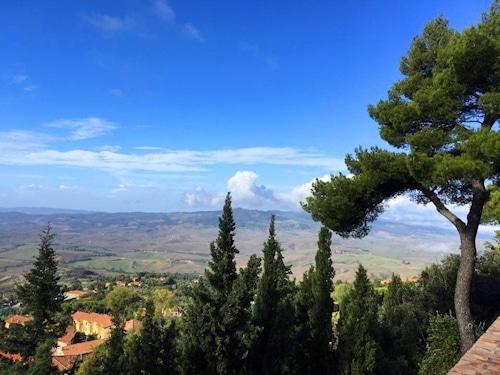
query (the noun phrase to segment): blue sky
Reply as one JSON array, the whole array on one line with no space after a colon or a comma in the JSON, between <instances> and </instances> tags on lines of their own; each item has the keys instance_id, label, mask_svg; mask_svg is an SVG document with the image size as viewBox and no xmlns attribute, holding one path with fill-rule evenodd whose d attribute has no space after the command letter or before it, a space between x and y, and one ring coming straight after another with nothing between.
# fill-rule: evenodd
<instances>
[{"instance_id":1,"label":"blue sky","mask_svg":"<svg viewBox=\"0 0 500 375\"><path fill-rule=\"evenodd\" d=\"M442 13L457 30L479 22L481 13L489 10L490 0L423 1L415 2L397 0L367 1L230 1L182 0L64 1L4 1L0 7L0 67L0 207L32 206L107 211L140 211L163 212L220 209L226 191L232 191L234 206L261 209L299 209L299 203L309 192L311 180L344 170L343 156L358 146L384 145L378 137L378 125L367 116L367 106L385 98L388 89L399 77L399 61L426 23ZM398 200L393 216L399 218L407 205Z\"/></svg>"}]
</instances>

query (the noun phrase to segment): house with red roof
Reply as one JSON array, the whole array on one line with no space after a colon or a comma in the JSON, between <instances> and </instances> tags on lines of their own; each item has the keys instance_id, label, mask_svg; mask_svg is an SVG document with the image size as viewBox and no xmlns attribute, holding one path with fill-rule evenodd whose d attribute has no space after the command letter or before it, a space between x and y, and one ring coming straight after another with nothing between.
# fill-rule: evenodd
<instances>
[{"instance_id":1,"label":"house with red roof","mask_svg":"<svg viewBox=\"0 0 500 375\"><path fill-rule=\"evenodd\" d=\"M21 315L14 315L5 320L5 328L8 328L13 325L21 326L25 326L25 323L32 320L34 318Z\"/></svg>"},{"instance_id":2,"label":"house with red roof","mask_svg":"<svg viewBox=\"0 0 500 375\"><path fill-rule=\"evenodd\" d=\"M73 324L77 332L82 332L87 335L94 335L100 339L104 339L108 338L110 334L110 330L113 325L111 316L107 314L91 313L78 311L72 314Z\"/></svg>"}]
</instances>

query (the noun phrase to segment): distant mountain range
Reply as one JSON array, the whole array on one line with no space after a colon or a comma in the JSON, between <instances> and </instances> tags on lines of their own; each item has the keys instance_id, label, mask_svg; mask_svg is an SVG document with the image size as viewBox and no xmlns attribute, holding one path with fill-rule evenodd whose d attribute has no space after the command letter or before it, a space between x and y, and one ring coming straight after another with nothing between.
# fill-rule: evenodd
<instances>
[{"instance_id":1,"label":"distant mountain range","mask_svg":"<svg viewBox=\"0 0 500 375\"><path fill-rule=\"evenodd\" d=\"M209 262L209 244L216 238L220 211L181 212L171 213L145 213L141 212L109 213L46 208L0 208L0 276L12 276L23 272L30 267L38 245L38 234L49 222L56 234L54 245L60 257L60 265L63 270L77 267L99 273L131 273L143 271L166 272L202 272ZM375 221L370 235L363 239L343 239L334 235L332 245L334 265L339 279L352 279L358 262L362 262L374 277L389 277L393 271L407 277L419 273L424 266L437 261L445 254L458 250L458 236L450 224L450 229L412 225L382 220ZM306 212L264 211L235 208L233 212L236 224L236 242L240 252L237 261L242 267L251 253L261 254L263 244L267 237L269 221L272 214L276 215L276 230L283 249L286 262L292 265L295 276L299 278L314 260L319 223L314 222ZM479 246L491 238L478 237Z\"/></svg>"}]
</instances>

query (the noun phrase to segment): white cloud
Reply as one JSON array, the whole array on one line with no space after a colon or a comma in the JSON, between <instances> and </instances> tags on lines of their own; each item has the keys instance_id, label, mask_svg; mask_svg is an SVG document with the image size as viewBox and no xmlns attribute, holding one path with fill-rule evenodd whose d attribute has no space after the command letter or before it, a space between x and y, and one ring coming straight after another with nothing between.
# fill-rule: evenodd
<instances>
[{"instance_id":1,"label":"white cloud","mask_svg":"<svg viewBox=\"0 0 500 375\"><path fill-rule=\"evenodd\" d=\"M227 186L232 196L233 202L240 207L253 208L257 207L264 208L270 205L275 206L277 201L272 190L269 189L263 185L259 186L255 183L259 175L251 171L238 171L234 176L229 179Z\"/></svg>"},{"instance_id":2,"label":"white cloud","mask_svg":"<svg viewBox=\"0 0 500 375\"><path fill-rule=\"evenodd\" d=\"M121 184L116 188L111 190L110 195L113 196L119 195L125 193L129 191L125 185L126 184Z\"/></svg>"},{"instance_id":3,"label":"white cloud","mask_svg":"<svg viewBox=\"0 0 500 375\"><path fill-rule=\"evenodd\" d=\"M75 120L69 119L58 120L44 125L47 127L72 130L72 134L64 139L67 140L83 140L103 135L117 128L117 125L102 119L94 117L87 117L89 118Z\"/></svg>"},{"instance_id":4,"label":"white cloud","mask_svg":"<svg viewBox=\"0 0 500 375\"><path fill-rule=\"evenodd\" d=\"M46 187L40 184L30 184L28 185L24 185L19 187L20 190L42 190L46 189Z\"/></svg>"},{"instance_id":5,"label":"white cloud","mask_svg":"<svg viewBox=\"0 0 500 375\"><path fill-rule=\"evenodd\" d=\"M414 203L404 196L399 196L387 202L385 210L381 217L387 220L399 222L410 225L416 225L447 229L453 229L453 226L445 217L438 213L434 205L430 203L426 205ZM461 206L450 205L448 208L458 217L465 222L469 209L469 205ZM487 235L493 235L496 230L500 229L500 226L480 225L478 232Z\"/></svg>"},{"instance_id":6,"label":"white cloud","mask_svg":"<svg viewBox=\"0 0 500 375\"><path fill-rule=\"evenodd\" d=\"M182 30L183 35L191 39L195 40L199 42L203 42L204 40L203 36L201 34L198 29L193 26L192 24L188 23L186 24L185 24Z\"/></svg>"},{"instance_id":7,"label":"white cloud","mask_svg":"<svg viewBox=\"0 0 500 375\"><path fill-rule=\"evenodd\" d=\"M71 166L83 167L116 172L121 171L133 171L180 172L207 171L210 165L254 165L261 164L315 167L331 171L338 171L346 169L343 161L318 152L304 151L290 148L257 147L237 149L228 149L208 151L184 150L166 150L152 146L137 146L137 150L146 151L139 154L121 153L119 146L102 146L96 151L77 149L65 151L60 151L55 148L57 142L72 140L84 140L103 135L117 128L115 124L102 119L89 117L85 119L75 120L61 120L46 124L46 128L69 130L71 134L64 136L56 136L35 132L20 131L0 132L0 146L2 150L0 154L0 165L26 165ZM54 144L50 148L47 144Z\"/></svg>"},{"instance_id":8,"label":"white cloud","mask_svg":"<svg viewBox=\"0 0 500 375\"><path fill-rule=\"evenodd\" d=\"M152 146L137 146L133 149L150 151L155 150L163 150L163 148L162 147Z\"/></svg>"},{"instance_id":9,"label":"white cloud","mask_svg":"<svg viewBox=\"0 0 500 375\"><path fill-rule=\"evenodd\" d=\"M115 145L103 145L105 146L97 147L96 150L100 151L104 151L117 152L121 150L121 146Z\"/></svg>"},{"instance_id":10,"label":"white cloud","mask_svg":"<svg viewBox=\"0 0 500 375\"><path fill-rule=\"evenodd\" d=\"M300 202L305 202L306 198L311 195L311 191L312 185L316 180L315 178L311 181L303 184L299 186L293 188L290 192L286 193L282 193L277 195L280 201L287 204L290 209L300 209ZM329 174L319 178L318 180L327 181L331 178Z\"/></svg>"},{"instance_id":11,"label":"white cloud","mask_svg":"<svg viewBox=\"0 0 500 375\"><path fill-rule=\"evenodd\" d=\"M117 88L114 88L110 90L111 94L116 97L120 98L123 97L123 93L122 90L121 90Z\"/></svg>"},{"instance_id":12,"label":"white cloud","mask_svg":"<svg viewBox=\"0 0 500 375\"><path fill-rule=\"evenodd\" d=\"M58 188L59 190L64 191L81 191L82 189L81 187L77 186L71 186L63 184L60 184Z\"/></svg>"},{"instance_id":13,"label":"white cloud","mask_svg":"<svg viewBox=\"0 0 500 375\"><path fill-rule=\"evenodd\" d=\"M26 81L28 78L28 76L23 74L17 74L19 75L14 75L10 76L9 80L10 84L19 84Z\"/></svg>"},{"instance_id":14,"label":"white cloud","mask_svg":"<svg viewBox=\"0 0 500 375\"><path fill-rule=\"evenodd\" d=\"M24 91L28 92L32 92L38 89L39 87L35 85L32 85L24 87Z\"/></svg>"},{"instance_id":15,"label":"white cloud","mask_svg":"<svg viewBox=\"0 0 500 375\"><path fill-rule=\"evenodd\" d=\"M256 184L259 175L252 171L238 171L229 179L227 184L228 190L231 192L233 204L238 207L271 210L269 209L292 210L301 210L300 203L309 195L312 184L315 180L294 188L288 193L283 193L275 194L272 190L265 186ZM192 207L203 207L208 208L220 206L223 201L225 196L225 192L208 192L201 188L197 188L195 192L185 193L185 202ZM330 179L330 175L325 175L322 180Z\"/></svg>"},{"instance_id":16,"label":"white cloud","mask_svg":"<svg viewBox=\"0 0 500 375\"><path fill-rule=\"evenodd\" d=\"M225 193L218 193L208 192L201 187L196 187L195 192L189 193L184 193L184 199L185 203L190 207L203 207L210 208L219 207L223 204L225 197Z\"/></svg>"},{"instance_id":17,"label":"white cloud","mask_svg":"<svg viewBox=\"0 0 500 375\"><path fill-rule=\"evenodd\" d=\"M134 25L133 17L127 16L123 18L115 17L103 14L92 14L94 15L87 16L86 20L93 26L104 31L109 32L115 33L132 29Z\"/></svg>"},{"instance_id":18,"label":"white cloud","mask_svg":"<svg viewBox=\"0 0 500 375\"><path fill-rule=\"evenodd\" d=\"M239 49L245 53L250 54L253 58L266 64L270 68L277 68L278 64L276 58L273 56L263 52L260 46L256 44L252 44L247 42L239 42Z\"/></svg>"},{"instance_id":19,"label":"white cloud","mask_svg":"<svg viewBox=\"0 0 500 375\"><path fill-rule=\"evenodd\" d=\"M154 0L153 3L153 10L156 15L161 18L169 22L173 22L175 18L175 14L171 7L169 5L167 1L163 0Z\"/></svg>"},{"instance_id":20,"label":"white cloud","mask_svg":"<svg viewBox=\"0 0 500 375\"><path fill-rule=\"evenodd\" d=\"M18 130L8 132L0 132L0 148L4 157L12 153L15 157L22 156L17 152L24 151L22 152L43 150L46 143L53 138L42 133Z\"/></svg>"}]
</instances>

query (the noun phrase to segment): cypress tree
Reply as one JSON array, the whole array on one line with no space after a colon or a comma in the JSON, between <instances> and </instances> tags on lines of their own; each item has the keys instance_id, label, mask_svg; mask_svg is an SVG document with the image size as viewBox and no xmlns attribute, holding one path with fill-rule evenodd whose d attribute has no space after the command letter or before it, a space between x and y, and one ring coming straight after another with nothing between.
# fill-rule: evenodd
<instances>
[{"instance_id":1,"label":"cypress tree","mask_svg":"<svg viewBox=\"0 0 500 375\"><path fill-rule=\"evenodd\" d=\"M315 264L305 273L296 298L297 320L297 344L299 348L296 357L298 373L319 373L331 370L333 365L331 348L332 334L332 326L333 300L331 296L333 288L333 279L335 272L332 265L331 254L331 233L326 227L322 227L319 232L318 241L318 249L315 256Z\"/></svg>"},{"instance_id":2,"label":"cypress tree","mask_svg":"<svg viewBox=\"0 0 500 375\"><path fill-rule=\"evenodd\" d=\"M260 328L259 337L253 350L253 361L255 373L264 374L276 374L289 373L292 367L293 351L293 341L291 337L293 332L294 312L293 300L294 286L289 277L291 271L290 266L285 266L280 243L276 238L275 227L275 216L272 214L269 227L269 235L263 249L263 272L258 284L254 308L254 324Z\"/></svg>"},{"instance_id":3,"label":"cypress tree","mask_svg":"<svg viewBox=\"0 0 500 375\"><path fill-rule=\"evenodd\" d=\"M340 317L338 325L339 333L339 351L340 369L342 374L364 375L376 374L378 370L377 364L380 362L380 348L377 342L378 330L377 312L378 308L374 289L367 275L366 270L360 263L353 283L353 287L345 298L340 310Z\"/></svg>"},{"instance_id":4,"label":"cypress tree","mask_svg":"<svg viewBox=\"0 0 500 375\"><path fill-rule=\"evenodd\" d=\"M322 227L319 232L318 245L318 249L315 258L315 266L314 271L311 276L311 289L313 297L311 303L309 311L309 315L311 330L311 369L313 373L320 373L328 370L331 363L331 355L330 344L332 340L332 324L333 302L331 294L333 290L333 279L335 272L332 265L331 254L331 233L326 227Z\"/></svg>"},{"instance_id":5,"label":"cypress tree","mask_svg":"<svg viewBox=\"0 0 500 375\"><path fill-rule=\"evenodd\" d=\"M228 193L224 205L222 215L219 221L219 233L217 239L209 245L212 259L209 263L209 267L196 285L191 295L192 301L186 309L183 319L182 336L180 344L182 352L182 371L187 374L234 374L245 373L248 353L256 336L256 331L250 321L250 306L260 270L260 259L254 256L250 258L247 268L237 273L234 257L239 253L234 242L234 233L236 226L233 219L230 194Z\"/></svg>"}]
</instances>

